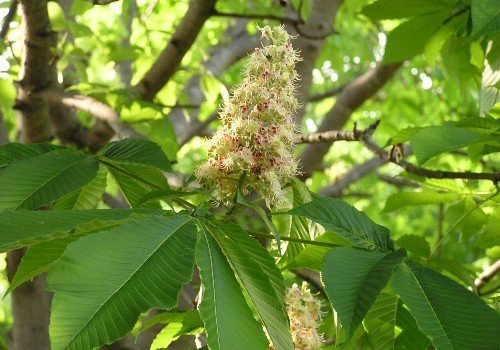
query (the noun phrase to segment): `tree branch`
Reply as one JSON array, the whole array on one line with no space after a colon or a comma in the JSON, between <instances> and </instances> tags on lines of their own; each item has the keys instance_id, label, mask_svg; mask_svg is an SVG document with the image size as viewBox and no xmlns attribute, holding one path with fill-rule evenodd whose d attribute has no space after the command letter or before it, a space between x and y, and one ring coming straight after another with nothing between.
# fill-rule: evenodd
<instances>
[{"instance_id":1,"label":"tree branch","mask_svg":"<svg viewBox=\"0 0 500 350\"><path fill-rule=\"evenodd\" d=\"M62 104L88 113L99 119L108 123L116 134L123 138L142 137L142 135L137 132L129 125L121 122L119 114L109 106L97 100L87 96L75 94L62 93L54 89L46 89L35 94L37 97L49 102Z\"/></svg>"},{"instance_id":2,"label":"tree branch","mask_svg":"<svg viewBox=\"0 0 500 350\"><path fill-rule=\"evenodd\" d=\"M369 150L382 160L398 165L408 172L422 177L442 179L446 178L455 179L479 179L492 181L496 184L500 179L500 172L487 173L467 172L458 172L437 170L433 170L417 166L404 160L399 157L394 155L393 152L388 152L379 147L373 140L371 136L379 124L379 120L364 130L340 131L331 131L300 136L300 142L305 143L331 143L335 141L357 141L363 144Z\"/></svg>"},{"instance_id":3,"label":"tree branch","mask_svg":"<svg viewBox=\"0 0 500 350\"><path fill-rule=\"evenodd\" d=\"M160 54L150 69L135 87L142 99L149 101L153 100L154 96L160 91L175 73L183 58L194 42L205 22L213 12L216 0L191 0L187 11L173 36L165 48Z\"/></svg>"},{"instance_id":4,"label":"tree branch","mask_svg":"<svg viewBox=\"0 0 500 350\"><path fill-rule=\"evenodd\" d=\"M334 105L330 111L326 114L318 129L320 133L332 130L341 130L344 126L353 112L378 91L391 78L401 65L401 63L394 63L396 64L381 65L367 71L351 81L343 88ZM303 172L303 178L308 178L318 167L331 146L331 142L322 142L321 144L315 145L308 145L304 150L300 156Z\"/></svg>"},{"instance_id":5,"label":"tree branch","mask_svg":"<svg viewBox=\"0 0 500 350\"><path fill-rule=\"evenodd\" d=\"M106 5L117 1L119 0L86 0L84 1L89 2L93 4L94 5Z\"/></svg>"},{"instance_id":6,"label":"tree branch","mask_svg":"<svg viewBox=\"0 0 500 350\"><path fill-rule=\"evenodd\" d=\"M0 37L2 41L5 41L5 39L9 30L10 26L10 24L14 18L16 14L18 5L18 1L16 0L12 0L11 5L10 3L9 9L7 14L4 18L4 22L2 25L0 32Z\"/></svg>"},{"instance_id":7,"label":"tree branch","mask_svg":"<svg viewBox=\"0 0 500 350\"><path fill-rule=\"evenodd\" d=\"M474 282L475 287L478 295L483 295L491 293L489 292L491 291L485 292L483 292L482 289L486 284L486 283L492 279L499 273L500 269L500 260L497 260L495 263L483 271Z\"/></svg>"}]
</instances>

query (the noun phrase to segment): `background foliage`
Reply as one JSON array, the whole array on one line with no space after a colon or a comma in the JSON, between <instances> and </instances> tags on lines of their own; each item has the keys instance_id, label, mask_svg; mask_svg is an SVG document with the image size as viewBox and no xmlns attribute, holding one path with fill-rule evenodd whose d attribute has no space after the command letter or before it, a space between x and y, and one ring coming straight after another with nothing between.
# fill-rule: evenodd
<instances>
[{"instance_id":1,"label":"background foliage","mask_svg":"<svg viewBox=\"0 0 500 350\"><path fill-rule=\"evenodd\" d=\"M0 45L0 143L0 247L2 252L30 245L15 277L8 282L6 264L0 263L2 294L51 269L46 285L53 291L51 338L54 349L85 349L115 341L116 346L159 349L174 345L180 335L206 332L209 349L233 349L236 333L261 350L267 343L259 322L265 325L276 349L291 348L283 306L284 289L306 277L323 300L325 348L428 349L492 349L498 347L498 266L488 278L477 279L500 260L498 175L499 161L500 6L496 0L404 0L284 1L218 1L201 22L202 28L193 43L186 43L180 30L191 9L206 6L210 1L150 1L120 0L100 7L84 0L39 2L47 6L54 42L47 46L50 64L57 70L47 85L25 86L23 56L27 50L20 11L7 21L13 2L0 0L0 16L9 28ZM231 87L242 80L243 58L259 44L257 25L281 23L292 33L300 35L293 45L301 50L304 61L297 68L302 77L299 99L305 107L297 113L302 135L333 130L364 130L375 121L382 121L369 139L390 153L391 163L380 159L362 142L303 144L296 149L305 175L288 186L290 205L279 210L292 215L270 215L241 197L237 205L255 207L237 213L232 224L210 215L210 192L193 187L191 173L206 157L203 138L221 126L215 117L220 104L229 98ZM29 126L20 93L50 104L54 138L50 143L30 144L51 138L27 138ZM206 292L198 314L191 305L172 312L142 315L150 309L174 308L182 284L190 280L195 262ZM148 91L143 79L175 40L188 51L174 62L167 52L165 80L156 93ZM13 323L11 292L0 302L0 349L6 348ZM401 158L419 169L487 174L492 177L425 178L401 166ZM64 131L62 120L74 120L87 132L83 138ZM281 257L272 238L277 235L294 239ZM77 95L92 99L92 104L72 105L60 99ZM143 345L132 337L152 331ZM22 0L19 6L32 7L36 1ZM80 305L69 318L67 305ZM248 233L260 238L270 255ZM140 134L145 138L118 140ZM132 328L127 340L119 340ZM150 261L162 261L161 268Z\"/></svg>"}]
</instances>

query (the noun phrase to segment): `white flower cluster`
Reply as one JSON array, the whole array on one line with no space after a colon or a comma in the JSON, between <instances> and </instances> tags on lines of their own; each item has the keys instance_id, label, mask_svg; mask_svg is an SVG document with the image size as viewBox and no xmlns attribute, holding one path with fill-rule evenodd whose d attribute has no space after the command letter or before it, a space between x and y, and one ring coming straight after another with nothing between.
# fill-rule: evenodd
<instances>
[{"instance_id":1,"label":"white flower cluster","mask_svg":"<svg viewBox=\"0 0 500 350\"><path fill-rule=\"evenodd\" d=\"M295 141L295 128L292 117L298 105L295 95L296 83L298 76L294 67L299 58L297 52L292 48L289 35L281 25L273 28L267 26L260 29L263 37L269 44L255 50L247 62L244 80L234 91L230 100L224 107L219 116L223 125L214 135L209 142L208 151L209 160L194 172L201 184L208 186L217 186L217 198L224 202L230 202L234 197L240 184L244 193L254 190L259 191L269 205L279 204L286 198L283 188L297 173L298 164L292 153Z\"/></svg>"},{"instance_id":2,"label":"white flower cluster","mask_svg":"<svg viewBox=\"0 0 500 350\"><path fill-rule=\"evenodd\" d=\"M290 288L286 296L285 300L287 307L287 311L290 321L290 328L296 349L301 350L313 350L319 348L323 340L322 336L317 332L320 325L321 315L321 301L314 296L308 287L305 281L300 288L295 284Z\"/></svg>"}]
</instances>

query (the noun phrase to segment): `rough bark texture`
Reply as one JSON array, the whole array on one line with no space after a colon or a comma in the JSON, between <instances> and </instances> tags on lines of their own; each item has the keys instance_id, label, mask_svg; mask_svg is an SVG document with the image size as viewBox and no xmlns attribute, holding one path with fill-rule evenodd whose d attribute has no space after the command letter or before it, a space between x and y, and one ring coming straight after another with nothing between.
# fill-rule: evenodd
<instances>
[{"instance_id":1,"label":"rough bark texture","mask_svg":"<svg viewBox=\"0 0 500 350\"><path fill-rule=\"evenodd\" d=\"M160 91L175 73L183 58L194 42L198 34L201 30L205 22L213 13L216 0L191 0L190 4L187 11L172 38L160 55L151 68L135 87L142 99L147 100L153 100L154 96Z\"/></svg>"},{"instance_id":2,"label":"rough bark texture","mask_svg":"<svg viewBox=\"0 0 500 350\"><path fill-rule=\"evenodd\" d=\"M54 34L51 30L47 9L47 0L42 0L20 0L23 22L25 26L25 49L16 106L20 115L22 141L28 143L46 141L52 138L49 109L49 104L45 101L32 95L37 91L54 86L56 82L53 75L55 62L51 53L51 46ZM9 350L50 350L50 345L48 333L50 302L50 298L44 287L44 276L39 276L30 282L26 282L12 292L12 308L14 321L9 341ZM7 253L7 271L9 280L11 280L24 253L23 249Z\"/></svg>"},{"instance_id":3,"label":"rough bark texture","mask_svg":"<svg viewBox=\"0 0 500 350\"><path fill-rule=\"evenodd\" d=\"M331 130L338 130L342 129L353 112L378 91L391 78L401 65L399 62L395 64L382 65L370 70L356 78L345 87L332 108L325 116L317 131L324 132ZM307 178L311 176L314 171L320 167L323 159L330 147L331 143L309 144L304 150L300 156L300 160L302 165L303 178Z\"/></svg>"}]
</instances>

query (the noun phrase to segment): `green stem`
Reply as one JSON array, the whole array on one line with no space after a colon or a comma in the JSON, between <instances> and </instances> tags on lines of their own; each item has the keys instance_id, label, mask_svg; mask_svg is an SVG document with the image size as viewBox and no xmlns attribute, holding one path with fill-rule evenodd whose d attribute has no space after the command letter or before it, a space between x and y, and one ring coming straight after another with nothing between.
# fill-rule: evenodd
<instances>
[{"instance_id":1,"label":"green stem","mask_svg":"<svg viewBox=\"0 0 500 350\"><path fill-rule=\"evenodd\" d=\"M325 242L321 242L291 237L285 237L281 236L280 239L284 241L287 241L301 243L312 245L322 246L327 247L333 248L341 246L331 243ZM260 237L264 238L275 239L274 235L255 232L249 232L250 235L256 237Z\"/></svg>"}]
</instances>

